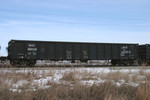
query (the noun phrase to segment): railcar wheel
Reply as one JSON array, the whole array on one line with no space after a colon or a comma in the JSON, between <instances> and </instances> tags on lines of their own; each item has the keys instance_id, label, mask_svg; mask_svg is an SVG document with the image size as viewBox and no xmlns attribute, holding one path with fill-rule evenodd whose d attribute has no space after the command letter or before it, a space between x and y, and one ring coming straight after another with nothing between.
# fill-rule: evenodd
<instances>
[{"instance_id":1,"label":"railcar wheel","mask_svg":"<svg viewBox=\"0 0 150 100\"><path fill-rule=\"evenodd\" d=\"M30 60L32 61L27 61L27 66L34 67L36 63L36 60Z\"/></svg>"},{"instance_id":2,"label":"railcar wheel","mask_svg":"<svg viewBox=\"0 0 150 100\"><path fill-rule=\"evenodd\" d=\"M11 65L17 67L15 66L19 66L19 61L17 60L10 60L10 63Z\"/></svg>"},{"instance_id":3,"label":"railcar wheel","mask_svg":"<svg viewBox=\"0 0 150 100\"><path fill-rule=\"evenodd\" d=\"M141 66L144 62L145 61L141 59L137 59L139 60L137 61L139 66Z\"/></svg>"},{"instance_id":4,"label":"railcar wheel","mask_svg":"<svg viewBox=\"0 0 150 100\"><path fill-rule=\"evenodd\" d=\"M71 63L75 63L75 60L71 60Z\"/></svg>"},{"instance_id":5,"label":"railcar wheel","mask_svg":"<svg viewBox=\"0 0 150 100\"><path fill-rule=\"evenodd\" d=\"M14 66L17 64L15 62L11 60L10 63L13 67Z\"/></svg>"},{"instance_id":6,"label":"railcar wheel","mask_svg":"<svg viewBox=\"0 0 150 100\"><path fill-rule=\"evenodd\" d=\"M134 65L134 60L130 60L129 63L130 65Z\"/></svg>"},{"instance_id":7,"label":"railcar wheel","mask_svg":"<svg viewBox=\"0 0 150 100\"><path fill-rule=\"evenodd\" d=\"M89 61L85 59L86 60L83 59L79 61L87 63Z\"/></svg>"},{"instance_id":8,"label":"railcar wheel","mask_svg":"<svg viewBox=\"0 0 150 100\"><path fill-rule=\"evenodd\" d=\"M121 64L127 66L129 63L129 61L127 60L122 60L121 62L123 63Z\"/></svg>"},{"instance_id":9,"label":"railcar wheel","mask_svg":"<svg viewBox=\"0 0 150 100\"><path fill-rule=\"evenodd\" d=\"M117 63L117 61L115 60L111 60L111 64L114 65L118 64Z\"/></svg>"}]
</instances>

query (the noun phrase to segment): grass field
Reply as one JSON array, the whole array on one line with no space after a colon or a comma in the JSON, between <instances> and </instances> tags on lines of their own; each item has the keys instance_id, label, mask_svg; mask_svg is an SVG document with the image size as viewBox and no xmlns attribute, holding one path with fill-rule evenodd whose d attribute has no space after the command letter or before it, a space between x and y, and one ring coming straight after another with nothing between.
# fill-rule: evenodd
<instances>
[{"instance_id":1,"label":"grass field","mask_svg":"<svg viewBox=\"0 0 150 100\"><path fill-rule=\"evenodd\" d=\"M149 67L136 67L124 68L120 67L114 68L115 67L110 68L94 67L90 68L80 67L82 68L72 67L60 67L42 68L38 67L40 68L0 68L0 100L150 100L150 71Z\"/></svg>"}]
</instances>

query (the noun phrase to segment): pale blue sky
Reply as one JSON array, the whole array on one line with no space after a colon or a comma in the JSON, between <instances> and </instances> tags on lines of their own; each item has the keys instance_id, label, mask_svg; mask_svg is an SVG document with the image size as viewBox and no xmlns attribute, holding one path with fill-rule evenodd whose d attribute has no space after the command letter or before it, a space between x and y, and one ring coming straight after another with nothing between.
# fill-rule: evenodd
<instances>
[{"instance_id":1,"label":"pale blue sky","mask_svg":"<svg viewBox=\"0 0 150 100\"><path fill-rule=\"evenodd\" d=\"M75 41L97 42L130 43L138 43L143 44L150 43L150 0L0 0L0 45L2 46L2 50L0 51L0 55L7 55L5 49L9 40L13 39L26 40L33 40L56 41Z\"/></svg>"}]
</instances>

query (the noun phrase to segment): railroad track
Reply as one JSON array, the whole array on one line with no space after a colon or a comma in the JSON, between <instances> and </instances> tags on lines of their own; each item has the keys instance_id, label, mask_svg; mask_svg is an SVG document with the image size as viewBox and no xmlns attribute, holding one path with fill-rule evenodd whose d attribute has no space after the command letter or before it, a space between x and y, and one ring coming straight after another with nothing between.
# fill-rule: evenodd
<instances>
[{"instance_id":1,"label":"railroad track","mask_svg":"<svg viewBox=\"0 0 150 100\"><path fill-rule=\"evenodd\" d=\"M44 69L57 68L61 68L59 69L64 68L102 68L117 69L150 69L150 66L136 66L138 65L130 66L120 66L106 65L95 65L97 66L93 65L95 66L91 65L92 66L88 65L90 66L36 66L32 67L26 66L16 66L18 67L14 66L8 66L10 67L1 66L0 68L3 69L11 69L9 70L14 69L19 69L17 70L22 69Z\"/></svg>"}]
</instances>

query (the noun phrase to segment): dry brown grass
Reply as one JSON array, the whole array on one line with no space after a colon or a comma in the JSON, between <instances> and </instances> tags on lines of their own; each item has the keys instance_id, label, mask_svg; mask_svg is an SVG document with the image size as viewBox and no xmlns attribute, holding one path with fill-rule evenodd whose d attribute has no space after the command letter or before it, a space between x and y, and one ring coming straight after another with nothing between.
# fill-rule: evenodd
<instances>
[{"instance_id":1,"label":"dry brown grass","mask_svg":"<svg viewBox=\"0 0 150 100\"><path fill-rule=\"evenodd\" d=\"M64 72L63 78L62 76L61 80L70 81L77 81L77 78L75 77L76 73L74 72L66 72L65 74Z\"/></svg>"},{"instance_id":2,"label":"dry brown grass","mask_svg":"<svg viewBox=\"0 0 150 100\"><path fill-rule=\"evenodd\" d=\"M37 73L31 73L29 72L25 73L19 72L13 73L7 72L2 74L1 73L1 77L3 77L3 79L8 80L12 80L13 83L15 83L19 81L19 80L23 80L32 81L32 79L36 77Z\"/></svg>"},{"instance_id":3,"label":"dry brown grass","mask_svg":"<svg viewBox=\"0 0 150 100\"><path fill-rule=\"evenodd\" d=\"M130 76L132 74L128 73L122 73L118 71L117 72L103 73L93 73L86 71L81 72L77 71L73 71L65 72L60 80L60 82L69 82L71 85L66 84L62 83L58 83L53 81L49 81L45 84L51 87L44 89L37 88L39 87L38 83L35 87L36 91L30 90L28 89L31 89L31 82L36 79L44 78L48 76L54 76L55 72L52 68L50 71L48 71L44 69L43 68L41 73L39 73L33 70L39 70L38 68L36 69L34 68L27 72L18 72L19 69L11 70L11 72L5 72L1 71L0 74L0 87L1 85L0 92L0 100L150 100L150 89L149 80L150 74L148 73L144 73L144 71L142 70L138 72L140 73L135 73ZM15 92L11 91L9 86L7 84L6 85L2 79L11 80L13 84L18 82L20 80L27 80L29 83L23 85L18 87L18 89L22 91L20 93L19 91ZM84 80L97 80L95 79L100 78L106 80L105 82L97 84L94 84L90 86L89 85L85 85L79 84L79 81ZM135 87L125 84L125 83L118 86L112 82L113 79L116 83L117 82L122 79L126 81L126 82L130 81L137 82L141 83L139 86ZM143 80L138 78L139 74L141 76L146 76ZM145 83L142 83L143 82L141 81L145 80Z\"/></svg>"},{"instance_id":4,"label":"dry brown grass","mask_svg":"<svg viewBox=\"0 0 150 100\"><path fill-rule=\"evenodd\" d=\"M140 86L136 87L131 87L126 85L122 85L119 87L118 87L114 85L110 82L104 82L106 83L101 83L99 86L95 85L90 86L76 84L73 88L68 87L70 86L66 86L59 84L53 84L50 88L46 89L39 89L36 91L25 91L18 93L20 92L11 92L10 90L6 89L0 90L0 100L150 100L150 86L146 84L141 84Z\"/></svg>"},{"instance_id":5,"label":"dry brown grass","mask_svg":"<svg viewBox=\"0 0 150 100\"><path fill-rule=\"evenodd\" d=\"M104 100L129 100L125 98L127 97L119 97L111 95L109 95L105 97Z\"/></svg>"},{"instance_id":6,"label":"dry brown grass","mask_svg":"<svg viewBox=\"0 0 150 100\"><path fill-rule=\"evenodd\" d=\"M138 99L136 100L150 100L150 85L148 84L140 84L137 89L137 93L136 91L137 97Z\"/></svg>"},{"instance_id":7,"label":"dry brown grass","mask_svg":"<svg viewBox=\"0 0 150 100\"><path fill-rule=\"evenodd\" d=\"M103 73L102 72L99 76L100 78L104 80L112 80L116 82L120 81L118 80L123 80L127 82L130 80L129 75L129 73L122 73L119 71L115 72Z\"/></svg>"},{"instance_id":8,"label":"dry brown grass","mask_svg":"<svg viewBox=\"0 0 150 100\"><path fill-rule=\"evenodd\" d=\"M14 66L10 66L12 65L5 63L7 64L1 64L0 62L0 68L12 68Z\"/></svg>"},{"instance_id":9,"label":"dry brown grass","mask_svg":"<svg viewBox=\"0 0 150 100\"><path fill-rule=\"evenodd\" d=\"M84 72L78 73L82 76L82 80L97 80L97 79L99 75L100 74L90 72L86 70L82 71Z\"/></svg>"}]
</instances>

